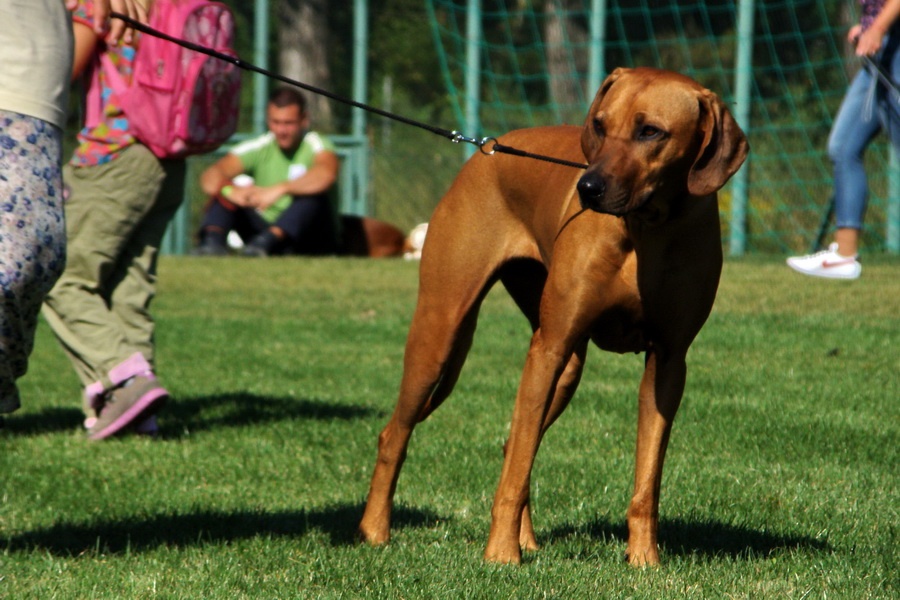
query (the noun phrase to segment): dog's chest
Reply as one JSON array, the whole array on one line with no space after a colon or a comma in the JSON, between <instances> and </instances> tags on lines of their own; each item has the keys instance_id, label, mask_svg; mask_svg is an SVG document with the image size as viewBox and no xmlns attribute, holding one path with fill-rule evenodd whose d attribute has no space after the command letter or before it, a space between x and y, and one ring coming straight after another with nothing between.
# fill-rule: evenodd
<instances>
[{"instance_id":1,"label":"dog's chest","mask_svg":"<svg viewBox=\"0 0 900 600\"><path fill-rule=\"evenodd\" d=\"M648 341L640 308L639 300L637 306L617 305L599 314L590 330L590 338L600 349L618 353L641 352L647 349Z\"/></svg>"}]
</instances>

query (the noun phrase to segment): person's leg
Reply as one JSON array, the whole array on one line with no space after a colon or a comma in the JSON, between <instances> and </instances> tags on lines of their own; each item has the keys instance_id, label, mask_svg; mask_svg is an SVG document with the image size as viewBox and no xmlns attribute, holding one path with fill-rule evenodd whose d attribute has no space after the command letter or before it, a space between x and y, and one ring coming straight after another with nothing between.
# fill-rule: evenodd
<instances>
[{"instance_id":1,"label":"person's leg","mask_svg":"<svg viewBox=\"0 0 900 600\"><path fill-rule=\"evenodd\" d=\"M193 253L197 255L219 256L228 254L227 237L231 231L235 231L245 243L249 242L268 227L268 223L254 210L237 206L220 197L216 197L209 200L200 229L200 243Z\"/></svg>"},{"instance_id":2,"label":"person's leg","mask_svg":"<svg viewBox=\"0 0 900 600\"><path fill-rule=\"evenodd\" d=\"M865 149L881 128L876 96L875 79L870 71L862 69L851 83L832 126L828 142L828 154L834 169L834 196L836 231L834 241L827 250L804 256L792 256L787 259L787 265L796 271L810 276L840 279L855 279L861 274L861 265L857 259L859 236L868 196L868 186L863 159Z\"/></svg>"},{"instance_id":3,"label":"person's leg","mask_svg":"<svg viewBox=\"0 0 900 600\"><path fill-rule=\"evenodd\" d=\"M199 234L199 244L192 254L199 255L220 256L228 254L227 241L227 234L234 229L238 220L238 207L217 196L209 199L201 222Z\"/></svg>"},{"instance_id":4,"label":"person's leg","mask_svg":"<svg viewBox=\"0 0 900 600\"><path fill-rule=\"evenodd\" d=\"M882 127L875 94L875 79L870 71L862 69L852 81L833 124L828 143L828 154L834 166L835 220L837 230L835 238L838 255L846 257L855 257L858 252L858 241L869 192L863 157L868 145Z\"/></svg>"},{"instance_id":5,"label":"person's leg","mask_svg":"<svg viewBox=\"0 0 900 600\"><path fill-rule=\"evenodd\" d=\"M65 263L65 231L62 198L61 158L62 154L62 131L39 119L7 111L0 111L0 222L0 339L0 413L12 412L18 408L20 403L16 380L27 372L28 358L33 347L37 319L43 299L61 273Z\"/></svg>"},{"instance_id":6,"label":"person's leg","mask_svg":"<svg viewBox=\"0 0 900 600\"><path fill-rule=\"evenodd\" d=\"M184 160L162 161L166 176L159 192L123 247L116 263L114 273L110 276L108 286L110 290L109 308L120 325L131 353L140 352L151 366L154 362L155 347L153 341L155 324L148 307L155 296L157 278L156 273L158 253L165 231L184 198L185 165Z\"/></svg>"},{"instance_id":7,"label":"person's leg","mask_svg":"<svg viewBox=\"0 0 900 600\"><path fill-rule=\"evenodd\" d=\"M150 371L149 361L142 353L146 346L135 347L131 339L132 334L112 306L114 294L128 268L121 265L122 256L144 220L152 210L165 175L160 162L143 146L133 146L109 163L99 166L65 170L71 192L65 206L67 224L69 261L63 274L48 296L44 306L43 314L68 355L85 388L85 403L95 409L102 409L109 392L137 375L144 375ZM148 297L153 296L151 287L143 292Z\"/></svg>"},{"instance_id":8,"label":"person's leg","mask_svg":"<svg viewBox=\"0 0 900 600\"><path fill-rule=\"evenodd\" d=\"M839 227L836 228L834 237L835 253L841 257L854 258L858 256L860 233L860 229L855 227Z\"/></svg>"},{"instance_id":9,"label":"person's leg","mask_svg":"<svg viewBox=\"0 0 900 600\"><path fill-rule=\"evenodd\" d=\"M285 238L285 244L298 254L306 254L317 255L336 253L338 249L335 228L335 224L329 199L327 194L311 196L296 196L290 206L279 216L274 225L284 232Z\"/></svg>"},{"instance_id":10,"label":"person's leg","mask_svg":"<svg viewBox=\"0 0 900 600\"><path fill-rule=\"evenodd\" d=\"M156 272L158 253L165 231L184 198L185 161L180 160L162 162L166 177L152 204L121 251L114 274L110 279L110 310L121 325L123 333L134 352L126 362L119 365L120 376L112 379L117 386L106 394L97 419L88 425L90 437L96 440L108 437L133 424L143 423L143 433L155 433L158 428L155 419L146 417L159 409L169 394L157 381L154 368L155 348L154 338L155 324L149 309L156 292ZM148 156L146 160L156 160Z\"/></svg>"},{"instance_id":11,"label":"person's leg","mask_svg":"<svg viewBox=\"0 0 900 600\"><path fill-rule=\"evenodd\" d=\"M271 226L260 213L253 209L241 209L239 212L239 217L234 228L244 243L248 244L255 238L267 230Z\"/></svg>"}]
</instances>

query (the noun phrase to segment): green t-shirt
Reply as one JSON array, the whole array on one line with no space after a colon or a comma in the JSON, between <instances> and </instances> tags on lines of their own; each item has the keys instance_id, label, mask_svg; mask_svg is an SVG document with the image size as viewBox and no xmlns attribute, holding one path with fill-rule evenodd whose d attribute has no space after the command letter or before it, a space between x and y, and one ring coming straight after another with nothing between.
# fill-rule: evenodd
<instances>
[{"instance_id":1,"label":"green t-shirt","mask_svg":"<svg viewBox=\"0 0 900 600\"><path fill-rule=\"evenodd\" d=\"M271 132L257 138L243 142L235 146L231 151L241 162L244 173L253 177L256 185L268 186L287 180L295 179L305 174L314 161L317 154L324 151L334 152L334 144L326 137L311 131L306 133L299 147L292 156L285 155L278 146ZM260 213L269 223L274 222L278 217L290 204L292 200L290 195L285 195Z\"/></svg>"}]
</instances>

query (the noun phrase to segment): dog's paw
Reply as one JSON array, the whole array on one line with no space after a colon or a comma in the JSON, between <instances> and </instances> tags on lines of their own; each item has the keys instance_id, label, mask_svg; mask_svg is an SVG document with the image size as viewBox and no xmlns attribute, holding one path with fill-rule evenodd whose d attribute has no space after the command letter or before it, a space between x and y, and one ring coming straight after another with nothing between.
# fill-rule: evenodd
<instances>
[{"instance_id":1,"label":"dog's paw","mask_svg":"<svg viewBox=\"0 0 900 600\"><path fill-rule=\"evenodd\" d=\"M658 551L656 548L650 548L642 550L633 550L629 548L625 554L625 559L630 566L639 567L658 566L660 562Z\"/></svg>"}]
</instances>

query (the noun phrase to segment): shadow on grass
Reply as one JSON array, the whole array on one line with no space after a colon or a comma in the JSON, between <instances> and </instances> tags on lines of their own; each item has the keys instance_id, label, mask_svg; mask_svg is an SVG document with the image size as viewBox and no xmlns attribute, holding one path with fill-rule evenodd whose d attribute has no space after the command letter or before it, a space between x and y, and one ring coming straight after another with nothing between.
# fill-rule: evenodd
<instances>
[{"instance_id":1,"label":"shadow on grass","mask_svg":"<svg viewBox=\"0 0 900 600\"><path fill-rule=\"evenodd\" d=\"M688 521L681 519L661 519L659 526L659 539L663 554L682 556L694 555L704 557L726 556L737 559L766 556L788 550L796 550L818 552L830 550L830 546L826 541L803 535L781 535L744 526L738 526L709 521ZM569 526L553 529L548 536L555 540L586 533L595 538L627 543L628 532L625 522L596 521L585 528Z\"/></svg>"},{"instance_id":2,"label":"shadow on grass","mask_svg":"<svg viewBox=\"0 0 900 600\"><path fill-rule=\"evenodd\" d=\"M386 417L386 412L363 406L339 404L312 399L274 398L238 393L230 393L211 396L174 400L166 406L161 414L163 439L183 437L181 431L188 430L192 432L296 419L330 421L347 421L375 417Z\"/></svg>"},{"instance_id":3,"label":"shadow on grass","mask_svg":"<svg viewBox=\"0 0 900 600\"><path fill-rule=\"evenodd\" d=\"M308 511L268 512L243 511L229 512L204 511L187 514L163 514L83 524L64 523L10 537L0 543L9 552L46 552L56 556L70 557L85 554L121 554L148 551L161 547L197 547L259 537L297 538L316 533L326 536L332 546L346 546L358 543L356 528L363 511L363 504L337 506ZM721 523L673 520L661 522L662 555L713 557L725 556L740 560L750 560L789 550L816 552L828 551L830 547L827 542L807 536L779 535ZM554 529L545 541L564 543L564 538L582 535L623 544L628 540L626 524L601 521L587 527L565 527ZM428 527L447 519L427 510L396 506L392 520L392 530Z\"/></svg>"},{"instance_id":4,"label":"shadow on grass","mask_svg":"<svg viewBox=\"0 0 900 600\"><path fill-rule=\"evenodd\" d=\"M79 427L84 417L81 411L76 408L61 408L56 407L45 409L39 412L22 414L18 413L9 414L4 416L4 430L10 435L37 435L70 430L75 427Z\"/></svg>"},{"instance_id":5,"label":"shadow on grass","mask_svg":"<svg viewBox=\"0 0 900 600\"><path fill-rule=\"evenodd\" d=\"M374 417L385 417L386 413L368 407L338 404L312 399L282 398L265 397L243 393L231 393L191 398L178 398L170 401L159 415L163 425L161 439L170 439L182 437L185 430L193 432L295 419L336 420L350 420ZM70 430L81 427L83 416L80 409L53 407L34 413L8 415L4 421L7 432L14 435L36 435Z\"/></svg>"},{"instance_id":6,"label":"shadow on grass","mask_svg":"<svg viewBox=\"0 0 900 600\"><path fill-rule=\"evenodd\" d=\"M64 523L10 537L5 540L5 550L12 552L46 552L56 556L70 557L87 553L120 554L148 551L160 547L196 547L258 537L275 537L298 538L311 533L325 534L333 546L345 546L358 543L356 528L363 511L363 504L334 506L317 510L266 513L246 511L228 512L205 511L187 514L164 514L84 524ZM394 530L409 527L425 527L446 519L433 513L412 508L397 507L392 516ZM4 540L0 540L0 548L4 548Z\"/></svg>"}]
</instances>

